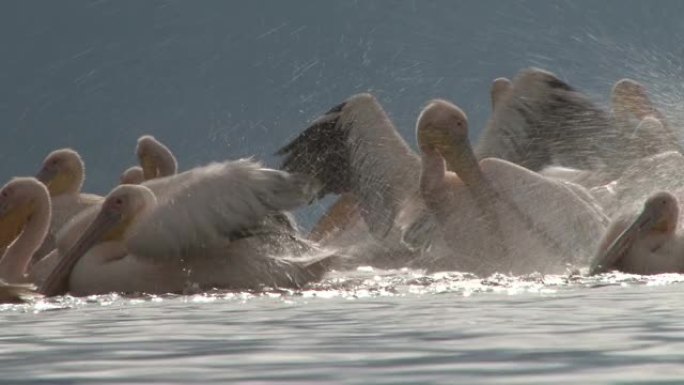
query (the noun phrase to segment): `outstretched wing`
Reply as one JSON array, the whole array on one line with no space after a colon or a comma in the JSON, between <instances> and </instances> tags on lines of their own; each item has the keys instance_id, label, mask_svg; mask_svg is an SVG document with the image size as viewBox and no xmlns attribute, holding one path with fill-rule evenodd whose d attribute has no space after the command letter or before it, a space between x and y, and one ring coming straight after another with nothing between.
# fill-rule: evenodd
<instances>
[{"instance_id":1,"label":"outstretched wing","mask_svg":"<svg viewBox=\"0 0 684 385\"><path fill-rule=\"evenodd\" d=\"M513 86L506 98L495 110L476 147L476 152L479 159L490 157L500 158L523 166L534 171L538 171L551 164L558 164L567 167L589 170L611 164L620 149L621 135L613 128L608 114L593 103L590 99L550 73L542 70L532 68L523 71L514 79Z\"/></svg>"},{"instance_id":2,"label":"outstretched wing","mask_svg":"<svg viewBox=\"0 0 684 385\"><path fill-rule=\"evenodd\" d=\"M314 197L318 190L318 184L310 177L264 168L258 163L246 159L212 164L169 177L151 181L145 184L157 195L158 205L135 223L129 232L127 246L130 253L143 257L185 258L202 255L203 251L219 241L224 241L240 231L258 226L269 216L304 205Z\"/></svg>"},{"instance_id":3,"label":"outstretched wing","mask_svg":"<svg viewBox=\"0 0 684 385\"><path fill-rule=\"evenodd\" d=\"M331 193L352 193L358 202L360 212L374 236L384 238L394 225L395 218L406 198L417 190L420 167L420 160L401 137L376 99L367 93L354 96L327 112L291 142L277 152L284 157L282 168L287 171L301 173L317 178L322 183L321 196Z\"/></svg>"},{"instance_id":4,"label":"outstretched wing","mask_svg":"<svg viewBox=\"0 0 684 385\"><path fill-rule=\"evenodd\" d=\"M603 233L609 222L593 199L579 186L546 178L522 167L500 159L490 158L481 161L483 172L499 192L500 204L515 215L515 227L524 231L545 244L547 250L553 251L553 256L535 256L543 258L556 258L560 261L580 265L587 262L596 249L599 235ZM526 245L514 245L524 249Z\"/></svg>"}]
</instances>

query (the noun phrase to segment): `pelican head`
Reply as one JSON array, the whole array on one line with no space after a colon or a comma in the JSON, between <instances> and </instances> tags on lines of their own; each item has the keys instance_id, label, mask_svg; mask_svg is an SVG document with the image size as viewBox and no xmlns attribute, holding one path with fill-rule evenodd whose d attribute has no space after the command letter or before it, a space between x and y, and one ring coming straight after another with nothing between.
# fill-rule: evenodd
<instances>
[{"instance_id":1,"label":"pelican head","mask_svg":"<svg viewBox=\"0 0 684 385\"><path fill-rule=\"evenodd\" d=\"M125 170L120 177L120 184L136 184L134 185L140 184L145 181L143 170L140 166L134 166Z\"/></svg>"},{"instance_id":2,"label":"pelican head","mask_svg":"<svg viewBox=\"0 0 684 385\"><path fill-rule=\"evenodd\" d=\"M639 119L644 119L647 115L652 114L653 109L653 105L644 86L635 80L625 78L618 81L614 85L611 93L611 97L613 108L616 113L620 113L629 112Z\"/></svg>"},{"instance_id":3,"label":"pelican head","mask_svg":"<svg viewBox=\"0 0 684 385\"><path fill-rule=\"evenodd\" d=\"M36 177L39 181L46 185L52 197L64 194L75 194L79 193L82 187L84 179L84 164L81 158L77 152L71 149L60 149L50 153L44 160L41 168Z\"/></svg>"},{"instance_id":4,"label":"pelican head","mask_svg":"<svg viewBox=\"0 0 684 385\"><path fill-rule=\"evenodd\" d=\"M35 178L27 177L14 178L0 189L0 249L4 248L10 245L22 231L25 225L31 218L37 209L39 202L49 202L49 197L47 188Z\"/></svg>"},{"instance_id":5,"label":"pelican head","mask_svg":"<svg viewBox=\"0 0 684 385\"><path fill-rule=\"evenodd\" d=\"M496 109L501 103L512 89L512 83L509 79L504 77L500 77L495 79L492 83L490 90L491 104L492 110Z\"/></svg>"},{"instance_id":6,"label":"pelican head","mask_svg":"<svg viewBox=\"0 0 684 385\"><path fill-rule=\"evenodd\" d=\"M379 105L378 100L370 93L365 92L363 93L356 94L350 97L341 104L334 107L326 114L337 112L339 112L343 109L352 109L362 111L366 110Z\"/></svg>"},{"instance_id":7,"label":"pelican head","mask_svg":"<svg viewBox=\"0 0 684 385\"><path fill-rule=\"evenodd\" d=\"M146 180L174 175L177 171L177 162L173 154L170 149L151 135L144 135L138 139L136 150L136 154L142 167L145 181Z\"/></svg>"},{"instance_id":8,"label":"pelican head","mask_svg":"<svg viewBox=\"0 0 684 385\"><path fill-rule=\"evenodd\" d=\"M643 118L640 122L634 132L638 135L657 136L666 134L663 123L655 117L649 115Z\"/></svg>"},{"instance_id":9,"label":"pelican head","mask_svg":"<svg viewBox=\"0 0 684 385\"><path fill-rule=\"evenodd\" d=\"M663 145L667 145L669 141L668 133L663 124L658 118L648 115L642 119L631 134L631 137L636 138L641 138L645 146L650 147L649 155L653 154L654 155L663 150ZM672 149L676 151L676 148Z\"/></svg>"},{"instance_id":10,"label":"pelican head","mask_svg":"<svg viewBox=\"0 0 684 385\"><path fill-rule=\"evenodd\" d=\"M637 241L647 236L658 235L669 237L674 236L677 226L679 212L677 199L671 194L667 192L659 192L647 199L642 210L633 222L612 242L603 255L596 259L596 263L592 268L592 274L598 272L605 271L613 267Z\"/></svg>"},{"instance_id":11,"label":"pelican head","mask_svg":"<svg viewBox=\"0 0 684 385\"><path fill-rule=\"evenodd\" d=\"M416 132L418 143L421 149L426 148L431 148L437 150L441 153L449 152L454 144L459 144L468 140L468 122L466 114L459 108L447 101L437 99L429 102L423 109L418 118Z\"/></svg>"},{"instance_id":12,"label":"pelican head","mask_svg":"<svg viewBox=\"0 0 684 385\"><path fill-rule=\"evenodd\" d=\"M479 166L468 139L468 122L466 114L457 106L447 101L441 100L432 100L423 110L418 118L417 129L417 140L424 155L433 149L445 158L447 171L456 172L466 185L472 182L479 176Z\"/></svg>"},{"instance_id":13,"label":"pelican head","mask_svg":"<svg viewBox=\"0 0 684 385\"><path fill-rule=\"evenodd\" d=\"M156 203L156 198L149 188L139 185L119 185L111 191L103 203L98 214L74 245L65 253L42 287L41 292L48 296L57 295L65 292L69 276L73 268L81 257L91 248L100 243L110 241L122 241L125 237L127 231L138 216Z\"/></svg>"},{"instance_id":14,"label":"pelican head","mask_svg":"<svg viewBox=\"0 0 684 385\"><path fill-rule=\"evenodd\" d=\"M138 185L120 185L112 190L103 203L99 213L87 230L83 234L82 239L86 239L92 236L92 242L87 247L84 252L95 244L101 241L121 240L129 227L136 217L142 213L148 208L156 205L156 198L150 189L144 186Z\"/></svg>"}]
</instances>

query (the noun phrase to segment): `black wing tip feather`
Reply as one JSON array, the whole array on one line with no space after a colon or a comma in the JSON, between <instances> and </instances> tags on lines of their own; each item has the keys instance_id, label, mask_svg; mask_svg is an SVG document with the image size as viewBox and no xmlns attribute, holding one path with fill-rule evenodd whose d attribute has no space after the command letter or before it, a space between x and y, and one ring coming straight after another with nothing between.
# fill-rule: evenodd
<instances>
[{"instance_id":1,"label":"black wing tip feather","mask_svg":"<svg viewBox=\"0 0 684 385\"><path fill-rule=\"evenodd\" d=\"M341 113L344 108L347 104L347 101L345 101L333 107L324 114L324 115L328 115Z\"/></svg>"},{"instance_id":2,"label":"black wing tip feather","mask_svg":"<svg viewBox=\"0 0 684 385\"><path fill-rule=\"evenodd\" d=\"M280 156L286 155L302 144L304 142L310 141L311 137L317 134L321 130L321 126L330 123L336 125L339 118L339 115L347 104L347 102L345 101L333 107L325 113L313 121L306 129L290 142L276 151L275 155Z\"/></svg>"},{"instance_id":3,"label":"black wing tip feather","mask_svg":"<svg viewBox=\"0 0 684 385\"><path fill-rule=\"evenodd\" d=\"M348 102L346 101L333 107L322 116L315 120L301 133L297 137L277 151L276 155L284 157L280 169L293 173L303 174L318 179L322 185L318 195L319 199L329 193L339 193L348 190L349 170L349 151L347 147L348 128L340 124L341 114Z\"/></svg>"},{"instance_id":4,"label":"black wing tip feather","mask_svg":"<svg viewBox=\"0 0 684 385\"><path fill-rule=\"evenodd\" d=\"M576 92L577 90L566 82L562 80L555 74L549 71L535 67L530 67L520 71L516 77L517 83L524 82L531 78L535 78L539 79L547 86L551 89L567 91L568 92Z\"/></svg>"}]
</instances>

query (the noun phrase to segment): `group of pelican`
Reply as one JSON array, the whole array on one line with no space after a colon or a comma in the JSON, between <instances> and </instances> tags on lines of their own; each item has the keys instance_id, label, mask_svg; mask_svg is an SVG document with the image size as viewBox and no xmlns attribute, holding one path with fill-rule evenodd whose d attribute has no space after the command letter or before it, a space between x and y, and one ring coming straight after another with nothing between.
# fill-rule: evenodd
<instances>
[{"instance_id":1,"label":"group of pelican","mask_svg":"<svg viewBox=\"0 0 684 385\"><path fill-rule=\"evenodd\" d=\"M585 269L591 275L613 270L639 274L684 272L684 242L678 232L678 198L684 191L684 160L678 134L651 99L644 85L630 79L622 79L613 86L610 109L602 109L591 99L549 72L534 68L522 70L513 80L498 77L491 86L491 116L474 148L470 145L468 119L464 111L447 100L432 100L419 112L416 126L417 154L403 139L377 100L370 94L355 95L314 121L307 129L278 152L284 157L283 170L312 176L323 184L319 195L336 194L341 195L310 233L321 246L333 247L355 257L335 261L352 265L362 263L388 268L406 266L432 271L459 270L484 275L500 272L522 274L534 272L555 273Z\"/></svg>"},{"instance_id":2,"label":"group of pelican","mask_svg":"<svg viewBox=\"0 0 684 385\"><path fill-rule=\"evenodd\" d=\"M51 296L67 293L86 295L112 292L135 293L163 293L222 288L241 290L264 287L300 287L323 276L335 256L299 235L287 212L310 202L318 192L319 183L309 177L266 168L249 159L215 163L178 173L176 160L169 148L150 136L143 136L138 141L136 152L141 165L124 171L120 184L105 197L80 192L85 176L84 162L76 151L69 149L56 150L47 156L36 177L16 177L0 188L0 277L5 283L0 290L0 301L18 300L27 290L26 284L37 285L39 294Z\"/></svg>"},{"instance_id":3,"label":"group of pelican","mask_svg":"<svg viewBox=\"0 0 684 385\"><path fill-rule=\"evenodd\" d=\"M498 78L491 85L492 114L476 146L471 148L467 114L455 104L441 99L429 101L418 114L416 126L417 153L406 143L374 95L356 94L313 121L301 134L277 152L283 157L282 170L268 169L252 159L229 160L179 172L173 151L150 135L139 138L135 152L141 164L123 171L119 184L106 197L82 193L85 165L77 151L62 148L47 155L35 177L14 177L0 191L0 301L16 299L34 284L41 295L123 293L162 293L219 288L239 290L278 287L297 288L321 279L327 272L367 265L385 269L407 267L431 271L460 270L484 276L497 272L519 274L536 272L551 274L586 268L589 275L615 270L639 274L684 272L684 238L678 232L678 200L684 190L684 159L677 134L640 83L625 78L613 86L610 111L602 109L583 94L549 72L534 68L521 71L513 80ZM307 236L301 233L289 212L332 193L340 196Z\"/></svg>"}]
</instances>

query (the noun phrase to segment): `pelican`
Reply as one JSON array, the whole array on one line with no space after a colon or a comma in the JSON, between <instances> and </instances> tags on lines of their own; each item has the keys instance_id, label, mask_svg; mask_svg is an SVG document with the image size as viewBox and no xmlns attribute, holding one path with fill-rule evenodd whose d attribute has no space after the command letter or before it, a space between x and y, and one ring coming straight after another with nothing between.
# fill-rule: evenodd
<instances>
[{"instance_id":1,"label":"pelican","mask_svg":"<svg viewBox=\"0 0 684 385\"><path fill-rule=\"evenodd\" d=\"M102 196L80 193L85 177L85 170L83 161L77 152L71 149L60 149L50 153L44 160L41 168L36 177L41 182L45 184L50 194L52 205L52 211L50 229L43 246L37 251L33 259L38 260L54 249L56 233L73 217L86 208L99 204L102 200Z\"/></svg>"},{"instance_id":2,"label":"pelican","mask_svg":"<svg viewBox=\"0 0 684 385\"><path fill-rule=\"evenodd\" d=\"M634 168L634 164L638 169L642 159L646 159L664 152L677 151L674 146L668 145L667 132L659 120L651 116L647 116L630 132L623 132L621 138L623 153L613 158L614 162L613 167L603 167L592 170L583 170L555 165L546 166L538 172L544 176L567 181L592 189L609 184L620 178ZM618 158L623 159L618 162Z\"/></svg>"},{"instance_id":3,"label":"pelican","mask_svg":"<svg viewBox=\"0 0 684 385\"><path fill-rule=\"evenodd\" d=\"M40 247L48 232L51 216L51 206L48 190L43 184L34 178L21 177L12 179L0 189L0 248L6 248L4 254L0 260L0 280L11 283L24 283L28 282L26 275L33 255Z\"/></svg>"},{"instance_id":4,"label":"pelican","mask_svg":"<svg viewBox=\"0 0 684 385\"><path fill-rule=\"evenodd\" d=\"M493 112L499 106L503 105L506 101L513 89L513 83L508 79L504 77L500 77L493 80L490 90L491 106Z\"/></svg>"},{"instance_id":5,"label":"pelican","mask_svg":"<svg viewBox=\"0 0 684 385\"><path fill-rule=\"evenodd\" d=\"M142 185L120 185L111 191L80 237L63 255L40 290L48 297L68 291L76 295L99 294L113 291L159 293L183 291L189 284L202 288L255 289L263 286L298 287L323 276L333 256L326 255L291 232L286 231L266 219L285 210L290 210L310 201L319 188L310 178L264 168L249 159L212 164L197 168L169 177L151 180ZM155 194L153 186L166 186L165 194Z\"/></svg>"},{"instance_id":6,"label":"pelican","mask_svg":"<svg viewBox=\"0 0 684 385\"><path fill-rule=\"evenodd\" d=\"M170 149L151 135L143 135L138 140L136 150L136 154L143 171L144 179L147 180L174 175L177 173L177 161Z\"/></svg>"},{"instance_id":7,"label":"pelican","mask_svg":"<svg viewBox=\"0 0 684 385\"><path fill-rule=\"evenodd\" d=\"M145 180L143 171L140 166L132 166L123 172L120 177L120 184L141 184Z\"/></svg>"},{"instance_id":8,"label":"pelican","mask_svg":"<svg viewBox=\"0 0 684 385\"><path fill-rule=\"evenodd\" d=\"M634 206L637 202L642 202L650 196L660 191L678 191L684 189L684 157L679 151L669 151L636 160L628 167L624 171L618 179L590 189L591 194L599 199L607 215L612 217L626 211L639 209Z\"/></svg>"},{"instance_id":9,"label":"pelican","mask_svg":"<svg viewBox=\"0 0 684 385\"><path fill-rule=\"evenodd\" d=\"M595 188L602 193L595 195L601 200L610 196L600 187L609 184L619 178L633 165L638 163L640 159L647 158L664 152L673 151L681 152L681 147L675 134L666 122L665 117L651 101L645 87L636 81L629 79L620 79L613 87L611 93L612 114L611 121L615 128L615 135L612 139L604 136L597 136L596 141L603 141L607 140L612 143L608 148L609 152L607 166L603 166L592 169L578 169L556 165L550 165L543 168L540 173L545 176L570 181L591 189Z\"/></svg>"},{"instance_id":10,"label":"pelican","mask_svg":"<svg viewBox=\"0 0 684 385\"><path fill-rule=\"evenodd\" d=\"M502 102L498 103L488 125L483 132L476 146L475 152L478 159L493 157L510 161L537 172L550 164L582 170L593 170L606 166L612 166L612 156L619 150L616 138L615 130L607 113L598 107L585 96L551 73L534 68L521 71L514 79L510 91L506 92Z\"/></svg>"},{"instance_id":11,"label":"pelican","mask_svg":"<svg viewBox=\"0 0 684 385\"><path fill-rule=\"evenodd\" d=\"M155 179L177 174L177 161L170 149L151 135L144 135L138 139L135 152L141 166L134 166L129 168L122 173L120 180L120 184L140 184L147 180Z\"/></svg>"},{"instance_id":12,"label":"pelican","mask_svg":"<svg viewBox=\"0 0 684 385\"><path fill-rule=\"evenodd\" d=\"M420 168L420 159L401 137L378 101L371 94L363 93L352 96L317 119L297 137L278 151L278 155L284 156L282 167L286 171L305 174L318 179L323 185L318 197L330 194L341 194L340 198L315 228L311 236L325 246L342 250L353 257L344 260L350 268L355 264L369 264L381 268L397 268L409 265L416 253L402 243L402 233L412 223L420 223L419 229L428 229L414 238L421 238L408 243L420 243L431 237L429 229L431 220L420 199L418 187ZM407 210L407 206L411 206L414 210Z\"/></svg>"},{"instance_id":13,"label":"pelican","mask_svg":"<svg viewBox=\"0 0 684 385\"><path fill-rule=\"evenodd\" d=\"M613 270L617 270L628 273L644 275L666 273L679 273L684 272L684 238L677 233L679 212L677 198L669 192L659 192L648 198L639 213L623 216L614 221L604 236L590 270L590 274L594 275Z\"/></svg>"},{"instance_id":14,"label":"pelican","mask_svg":"<svg viewBox=\"0 0 684 385\"><path fill-rule=\"evenodd\" d=\"M640 83L630 79L621 79L613 86L611 99L614 123L623 134L625 144L621 145L624 160L625 168L635 160L669 151L682 151L677 136L668 123L664 115L649 98L646 88Z\"/></svg>"},{"instance_id":15,"label":"pelican","mask_svg":"<svg viewBox=\"0 0 684 385\"><path fill-rule=\"evenodd\" d=\"M546 273L560 273L569 266L576 266L585 262L595 246L595 235L605 229L607 219L596 205L588 205L585 197L580 197L576 190L505 160L489 158L477 161L468 141L468 127L466 114L456 106L444 100L434 100L427 105L418 119L417 128L422 157L422 168L420 180L421 192L426 204L435 216L447 243L453 252L450 256L432 261L433 268L448 270L466 270L485 275L495 272L529 273L535 271Z\"/></svg>"},{"instance_id":16,"label":"pelican","mask_svg":"<svg viewBox=\"0 0 684 385\"><path fill-rule=\"evenodd\" d=\"M353 226L359 223L360 216L359 212L360 208L357 200L352 192L346 192L332 205L311 231L310 238L316 241L329 240L349 229L354 237L361 236L367 231L366 226ZM367 94L362 94L350 98L339 111L341 119L345 120L342 115L350 116L349 128L357 131L353 136L365 141L369 139L374 141L378 138L366 138L366 130L375 128L363 126L364 120L360 124L355 121L354 114L363 114L362 105L367 104L367 110L377 110L376 115L385 117L376 119L380 122L376 127L384 131L386 136L394 138L388 142L381 140L378 144L379 149L387 148L387 153L383 156L394 156L392 149L395 145L400 154L406 154L408 146L398 134L377 101ZM402 242L413 248L425 247L430 237L434 224L431 218L426 217L421 204L413 191L417 190L416 185L406 190L406 197L396 200L401 203L399 209L389 207L388 211L396 214L398 209L398 216L394 222L399 225L402 232ZM491 102L493 111L506 100L512 89L512 84L509 79L501 77L495 79L492 83L490 91ZM398 157L394 162L400 162L405 169L417 170L417 164L414 159L415 155L411 153L410 157ZM297 152L305 147L301 145L299 149L295 148L281 150L282 155L288 151L292 154L291 158L297 156ZM309 130L313 133L309 136L314 137L314 127L318 126L314 123ZM418 171L414 171L415 175L406 175L415 181ZM326 116L335 119L332 109ZM366 188L362 185L356 187L355 191ZM358 157L365 156L363 151L359 151ZM384 234L376 234L380 239L384 238ZM324 116L320 121L329 122ZM384 173L383 169L379 169L378 174ZM349 233L341 238L349 238ZM366 195L373 194L371 189ZM334 147L340 143L332 143ZM396 179L402 178L398 174ZM371 207L372 203L365 206Z\"/></svg>"},{"instance_id":17,"label":"pelican","mask_svg":"<svg viewBox=\"0 0 684 385\"><path fill-rule=\"evenodd\" d=\"M616 82L613 87L611 94L611 101L613 113L613 117L617 124L629 127L635 127L634 118L637 123L648 117L652 117L660 121L664 127L667 141L672 145L677 143L678 139L674 131L669 125L665 116L656 106L650 98L646 87L640 83L632 79L625 78ZM678 150L682 148L677 145Z\"/></svg>"}]
</instances>

